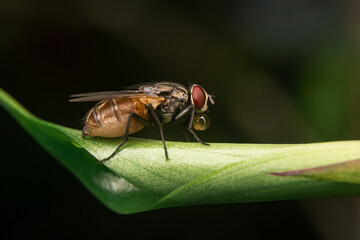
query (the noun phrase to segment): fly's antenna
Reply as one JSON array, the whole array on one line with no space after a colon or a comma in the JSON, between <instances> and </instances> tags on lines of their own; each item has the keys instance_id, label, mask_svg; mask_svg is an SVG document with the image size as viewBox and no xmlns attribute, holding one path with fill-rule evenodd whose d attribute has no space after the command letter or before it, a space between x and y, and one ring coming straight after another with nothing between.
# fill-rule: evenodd
<instances>
[{"instance_id":1,"label":"fly's antenna","mask_svg":"<svg viewBox=\"0 0 360 240\"><path fill-rule=\"evenodd\" d=\"M214 105L215 103L213 99L216 97L212 94L210 95L208 95L208 96L210 103Z\"/></svg>"}]
</instances>

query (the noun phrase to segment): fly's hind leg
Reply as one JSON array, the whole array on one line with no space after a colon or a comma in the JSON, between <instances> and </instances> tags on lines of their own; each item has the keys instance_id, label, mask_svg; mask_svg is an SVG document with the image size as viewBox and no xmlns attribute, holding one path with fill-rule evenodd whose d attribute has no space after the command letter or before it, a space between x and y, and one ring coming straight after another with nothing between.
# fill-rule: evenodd
<instances>
[{"instance_id":1,"label":"fly's hind leg","mask_svg":"<svg viewBox=\"0 0 360 240\"><path fill-rule=\"evenodd\" d=\"M130 128L130 123L132 118L133 118L139 122L146 126L149 126L150 124L151 123L140 116L134 113L132 113L129 117L127 123L125 131L124 139L121 143L111 155L104 159L98 161L101 163L110 159L114 156L116 155L116 154L123 145L128 141L128 137Z\"/></svg>"}]
</instances>

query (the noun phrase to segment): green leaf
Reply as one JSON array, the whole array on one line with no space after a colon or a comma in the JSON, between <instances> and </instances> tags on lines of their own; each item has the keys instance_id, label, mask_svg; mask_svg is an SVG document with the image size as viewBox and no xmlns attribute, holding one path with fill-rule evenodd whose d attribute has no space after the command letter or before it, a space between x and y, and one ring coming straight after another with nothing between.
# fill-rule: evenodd
<instances>
[{"instance_id":1,"label":"green leaf","mask_svg":"<svg viewBox=\"0 0 360 240\"><path fill-rule=\"evenodd\" d=\"M119 213L127 214L167 207L188 205L298 199L326 197L354 196L360 195L359 168L342 168L341 172L342 178L332 177L339 173L328 172L329 178L315 178L302 175L295 175L291 177L285 177L269 173L276 173L294 171L301 169L312 169L333 164L337 164L360 158L360 141L351 141L303 144L246 144L212 143L209 147L196 143L167 142L170 160L165 160L164 151L161 141L132 138L114 158L100 165L97 159L102 159L111 154L121 141L121 139L89 138L81 139L81 131L72 129L47 122L36 117L31 114L4 91L0 89L0 104L48 151L65 166L107 207Z\"/></svg>"}]
</instances>

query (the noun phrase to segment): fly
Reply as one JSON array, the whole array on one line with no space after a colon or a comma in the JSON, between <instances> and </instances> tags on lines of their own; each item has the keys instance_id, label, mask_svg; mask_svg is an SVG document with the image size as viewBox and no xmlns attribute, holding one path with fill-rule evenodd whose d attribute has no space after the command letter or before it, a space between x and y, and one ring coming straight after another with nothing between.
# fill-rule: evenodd
<instances>
[{"instance_id":1,"label":"fly","mask_svg":"<svg viewBox=\"0 0 360 240\"><path fill-rule=\"evenodd\" d=\"M102 162L111 159L128 140L128 135L137 132L146 126L157 126L159 130L164 148L166 159L169 159L163 132L163 125L177 120L186 116L190 115L184 126L184 131L187 138L186 131L190 132L198 142L205 145L209 145L201 140L194 131L194 129L201 131L206 130L209 126L210 121L207 115L205 114L208 110L208 102L215 104L212 98L201 86L194 84L187 88L181 84L169 82L159 82L140 85L120 91L96 92L71 95L71 102L85 102L98 101L94 107L89 111L85 117L85 123L82 131L84 139L87 136L95 137L96 136L109 138L124 137L124 139L112 154L99 162Z\"/></svg>"}]
</instances>

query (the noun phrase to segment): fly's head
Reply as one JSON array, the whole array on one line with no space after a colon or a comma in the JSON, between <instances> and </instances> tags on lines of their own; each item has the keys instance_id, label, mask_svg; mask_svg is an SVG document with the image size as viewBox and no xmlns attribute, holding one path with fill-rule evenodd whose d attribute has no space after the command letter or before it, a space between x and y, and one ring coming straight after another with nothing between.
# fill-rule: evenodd
<instances>
[{"instance_id":1,"label":"fly's head","mask_svg":"<svg viewBox=\"0 0 360 240\"><path fill-rule=\"evenodd\" d=\"M211 96L200 86L196 84L195 84L191 86L190 90L190 94L191 104L193 104L195 108L196 113L204 113L208 111L208 101L212 104L214 104L214 102Z\"/></svg>"}]
</instances>

